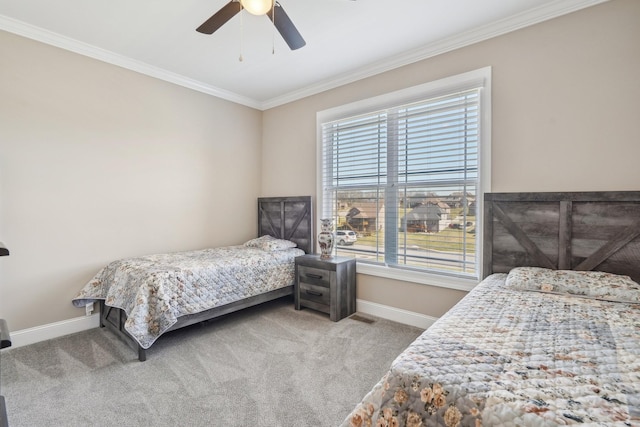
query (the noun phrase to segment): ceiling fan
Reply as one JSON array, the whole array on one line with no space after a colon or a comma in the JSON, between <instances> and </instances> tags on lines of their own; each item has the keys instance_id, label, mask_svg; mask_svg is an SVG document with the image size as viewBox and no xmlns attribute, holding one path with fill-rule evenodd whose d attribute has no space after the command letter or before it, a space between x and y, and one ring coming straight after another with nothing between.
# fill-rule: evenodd
<instances>
[{"instance_id":1,"label":"ceiling fan","mask_svg":"<svg viewBox=\"0 0 640 427\"><path fill-rule=\"evenodd\" d=\"M232 0L217 12L195 30L205 34L212 34L244 8L249 12L255 15L267 15L272 21L279 32L291 50L296 50L306 45L305 41L300 34L293 23L280 4L280 3L274 0Z\"/></svg>"}]
</instances>

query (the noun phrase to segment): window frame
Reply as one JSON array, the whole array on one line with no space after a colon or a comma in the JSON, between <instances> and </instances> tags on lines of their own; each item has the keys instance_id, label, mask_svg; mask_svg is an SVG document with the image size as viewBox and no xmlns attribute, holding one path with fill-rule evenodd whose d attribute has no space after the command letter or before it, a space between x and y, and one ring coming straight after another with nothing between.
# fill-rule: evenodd
<instances>
[{"instance_id":1,"label":"window frame","mask_svg":"<svg viewBox=\"0 0 640 427\"><path fill-rule=\"evenodd\" d=\"M323 156L322 123L364 114L402 104L406 104L470 89L480 87L480 98L479 137L480 141L478 165L478 175L479 183L476 198L477 237L476 262L477 279L459 277L392 266L357 262L357 272L364 274L392 279L467 291L473 288L482 276L483 218L483 203L484 193L491 191L491 79L492 70L490 66L400 90L321 111L316 114L317 161L316 182L317 200L316 219L318 224L323 215L322 211L324 194L323 187Z\"/></svg>"}]
</instances>

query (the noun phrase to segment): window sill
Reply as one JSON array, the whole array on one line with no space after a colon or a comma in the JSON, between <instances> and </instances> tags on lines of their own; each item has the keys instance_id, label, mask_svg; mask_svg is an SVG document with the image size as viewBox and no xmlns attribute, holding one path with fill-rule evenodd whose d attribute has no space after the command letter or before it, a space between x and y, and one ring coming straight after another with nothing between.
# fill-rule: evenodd
<instances>
[{"instance_id":1,"label":"window sill","mask_svg":"<svg viewBox=\"0 0 640 427\"><path fill-rule=\"evenodd\" d=\"M478 280L438 275L395 268L358 262L356 269L357 273L397 280L422 284L439 287L464 291L470 291L478 284Z\"/></svg>"}]
</instances>

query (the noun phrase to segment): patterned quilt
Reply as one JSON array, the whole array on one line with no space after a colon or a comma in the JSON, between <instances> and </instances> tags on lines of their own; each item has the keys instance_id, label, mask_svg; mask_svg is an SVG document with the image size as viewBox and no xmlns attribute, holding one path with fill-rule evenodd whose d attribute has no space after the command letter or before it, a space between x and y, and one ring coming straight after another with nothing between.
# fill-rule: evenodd
<instances>
[{"instance_id":1,"label":"patterned quilt","mask_svg":"<svg viewBox=\"0 0 640 427\"><path fill-rule=\"evenodd\" d=\"M149 348L157 338L175 324L180 316L192 314L291 285L294 280L294 258L305 253L301 250L294 248L270 251L243 246L230 246L217 248L168 254L159 254L115 261L103 268L79 293L73 300L74 305L80 307L91 301L104 300L106 305L123 309L128 317L124 328L144 349Z\"/></svg>"},{"instance_id":2,"label":"patterned quilt","mask_svg":"<svg viewBox=\"0 0 640 427\"><path fill-rule=\"evenodd\" d=\"M513 289L507 285L505 274L495 274L484 280L457 305L427 330L394 361L389 371L344 421L343 426L550 426L572 424L607 426L640 426L640 304L607 301L568 294L544 293Z\"/></svg>"}]
</instances>

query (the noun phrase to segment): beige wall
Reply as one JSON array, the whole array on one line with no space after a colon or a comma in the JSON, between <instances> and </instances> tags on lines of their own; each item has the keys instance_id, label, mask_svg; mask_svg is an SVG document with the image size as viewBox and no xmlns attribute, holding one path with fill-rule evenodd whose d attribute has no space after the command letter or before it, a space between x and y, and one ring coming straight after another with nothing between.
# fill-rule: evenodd
<instances>
[{"instance_id":1,"label":"beige wall","mask_svg":"<svg viewBox=\"0 0 640 427\"><path fill-rule=\"evenodd\" d=\"M0 259L0 317L8 319L14 331L82 316L84 311L72 307L70 299L99 268L113 259L133 255L237 243L255 235L255 197L316 194L315 112L489 65L493 67L493 159L492 182L494 191L640 190L640 133L636 124L640 95L639 0L614 0L604 4L370 78L270 110L264 113L0 31L0 239L9 245L12 256ZM358 298L439 317L465 293L458 291L391 280L358 274Z\"/></svg>"},{"instance_id":2,"label":"beige wall","mask_svg":"<svg viewBox=\"0 0 640 427\"><path fill-rule=\"evenodd\" d=\"M85 311L72 307L71 298L107 262L127 256L238 243L254 236L257 230L256 199L259 194L261 159L261 112L11 34L0 31L0 239L10 248L11 256L0 259L0 317L7 319L13 331L83 316Z\"/></svg>"},{"instance_id":3,"label":"beige wall","mask_svg":"<svg viewBox=\"0 0 640 427\"><path fill-rule=\"evenodd\" d=\"M493 74L492 143L492 191L563 191L640 190L640 129L637 125L640 94L640 0L614 0L609 2L388 72L267 111L264 115L262 194L266 196L287 193L316 195L316 112L333 107L491 65ZM446 291L433 287L377 278L359 274L357 288L358 298L438 317L465 293L457 291Z\"/></svg>"}]
</instances>

